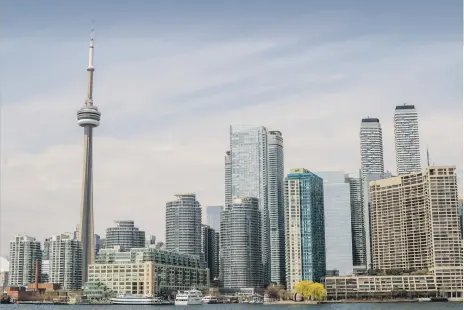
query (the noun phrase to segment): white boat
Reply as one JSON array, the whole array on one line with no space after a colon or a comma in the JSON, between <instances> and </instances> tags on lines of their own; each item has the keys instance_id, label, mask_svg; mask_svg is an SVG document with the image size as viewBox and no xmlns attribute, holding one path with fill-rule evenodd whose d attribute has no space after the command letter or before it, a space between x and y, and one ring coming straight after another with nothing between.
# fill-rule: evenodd
<instances>
[{"instance_id":1,"label":"white boat","mask_svg":"<svg viewBox=\"0 0 464 310\"><path fill-rule=\"evenodd\" d=\"M216 304L218 303L218 299L216 297L212 296L208 295L210 296L206 296L202 298L202 303L205 304Z\"/></svg>"},{"instance_id":2,"label":"white boat","mask_svg":"<svg viewBox=\"0 0 464 310\"><path fill-rule=\"evenodd\" d=\"M132 295L121 295L115 298L110 298L110 302L113 304L126 305L160 305L162 301L158 298L148 296Z\"/></svg>"},{"instance_id":3,"label":"white boat","mask_svg":"<svg viewBox=\"0 0 464 310\"><path fill-rule=\"evenodd\" d=\"M176 307L178 305L201 305L202 303L202 295L201 291L193 289L182 292L179 291L177 295L176 296L175 303Z\"/></svg>"}]
</instances>

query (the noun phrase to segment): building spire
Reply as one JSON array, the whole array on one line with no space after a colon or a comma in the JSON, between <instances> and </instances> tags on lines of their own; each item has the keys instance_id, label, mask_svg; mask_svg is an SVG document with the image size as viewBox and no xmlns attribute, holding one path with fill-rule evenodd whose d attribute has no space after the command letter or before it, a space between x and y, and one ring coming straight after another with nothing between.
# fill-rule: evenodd
<instances>
[{"instance_id":1,"label":"building spire","mask_svg":"<svg viewBox=\"0 0 464 310\"><path fill-rule=\"evenodd\" d=\"M94 21L92 21L92 25L91 32L89 48L89 61L87 71L89 72L88 77L88 88L86 101L86 105L91 106L93 106L93 80L94 64L93 66L94 60Z\"/></svg>"}]
</instances>

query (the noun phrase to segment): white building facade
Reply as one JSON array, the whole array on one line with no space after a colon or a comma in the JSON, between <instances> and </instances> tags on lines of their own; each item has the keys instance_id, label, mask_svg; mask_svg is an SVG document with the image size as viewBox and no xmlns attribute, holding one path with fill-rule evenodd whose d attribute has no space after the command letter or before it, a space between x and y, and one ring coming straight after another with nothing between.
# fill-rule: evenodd
<instances>
[{"instance_id":1,"label":"white building facade","mask_svg":"<svg viewBox=\"0 0 464 310\"><path fill-rule=\"evenodd\" d=\"M395 144L396 156L397 174L400 175L415 172L421 172L420 146L419 135L418 115L414 105L403 104L405 105L396 106L394 116L394 126Z\"/></svg>"},{"instance_id":2,"label":"white building facade","mask_svg":"<svg viewBox=\"0 0 464 310\"><path fill-rule=\"evenodd\" d=\"M83 285L82 279L83 263L83 250L80 240L76 239L73 233L63 233L63 234L52 236L50 240L49 265L49 282L60 284L64 290L76 290L81 289Z\"/></svg>"}]
</instances>

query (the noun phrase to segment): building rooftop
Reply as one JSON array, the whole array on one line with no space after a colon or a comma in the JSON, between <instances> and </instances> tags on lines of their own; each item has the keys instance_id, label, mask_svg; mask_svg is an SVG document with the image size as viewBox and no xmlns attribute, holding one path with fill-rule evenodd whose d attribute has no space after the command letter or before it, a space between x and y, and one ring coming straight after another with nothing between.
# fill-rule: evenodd
<instances>
[{"instance_id":1,"label":"building rooftop","mask_svg":"<svg viewBox=\"0 0 464 310\"><path fill-rule=\"evenodd\" d=\"M395 110L402 110L415 109L415 106L414 105L410 105L405 103L402 105L396 106Z\"/></svg>"}]
</instances>

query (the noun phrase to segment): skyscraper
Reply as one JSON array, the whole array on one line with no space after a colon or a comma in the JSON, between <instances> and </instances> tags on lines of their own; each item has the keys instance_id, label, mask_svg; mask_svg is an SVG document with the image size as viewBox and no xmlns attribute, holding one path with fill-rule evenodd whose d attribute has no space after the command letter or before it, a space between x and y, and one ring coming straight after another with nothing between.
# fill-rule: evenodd
<instances>
[{"instance_id":1,"label":"skyscraper","mask_svg":"<svg viewBox=\"0 0 464 310\"><path fill-rule=\"evenodd\" d=\"M230 150L227 154L225 161L226 167L226 194L229 190L227 184L230 183L231 200L243 197L257 197L261 215L261 235L263 273L264 283L275 282L281 284L285 283L285 244L283 215L284 211L284 198L283 179L284 175L283 160L283 139L280 131L268 131L265 127L241 126L230 126Z\"/></svg>"},{"instance_id":2,"label":"skyscraper","mask_svg":"<svg viewBox=\"0 0 464 310\"><path fill-rule=\"evenodd\" d=\"M212 282L216 274L216 233L214 229L207 225L201 225L201 240L202 248L201 253L202 259L206 264L206 268L209 268L210 272L210 281Z\"/></svg>"},{"instance_id":3,"label":"skyscraper","mask_svg":"<svg viewBox=\"0 0 464 310\"><path fill-rule=\"evenodd\" d=\"M115 246L119 246L126 249L137 248L141 248L145 247L145 232L140 230L135 225L133 220L123 220L119 221L115 221L116 227L110 227L106 229L105 248L111 248Z\"/></svg>"},{"instance_id":4,"label":"skyscraper","mask_svg":"<svg viewBox=\"0 0 464 310\"><path fill-rule=\"evenodd\" d=\"M364 227L363 201L362 198L363 194L361 173L360 170L358 175L345 175L345 182L349 184L350 190L351 221L352 241L353 268L357 270L366 270L366 243Z\"/></svg>"},{"instance_id":5,"label":"skyscraper","mask_svg":"<svg viewBox=\"0 0 464 310\"><path fill-rule=\"evenodd\" d=\"M270 257L268 203L268 133L266 128L261 126L257 127L249 126L230 126L230 133L231 171L232 199L239 199L243 197L253 197L258 199L258 203L261 216L261 245L261 249L264 277L264 282L268 283L270 279Z\"/></svg>"},{"instance_id":6,"label":"skyscraper","mask_svg":"<svg viewBox=\"0 0 464 310\"><path fill-rule=\"evenodd\" d=\"M200 204L196 199L196 195L193 193L175 195L178 199L167 203L166 204L166 250L186 254L197 255L195 256L201 257L201 223L202 213Z\"/></svg>"},{"instance_id":7,"label":"skyscraper","mask_svg":"<svg viewBox=\"0 0 464 310\"><path fill-rule=\"evenodd\" d=\"M279 284L285 284L285 220L284 203L285 199L284 194L284 164L283 141L282 135L280 131L269 131L268 140L268 198L270 253L270 281Z\"/></svg>"},{"instance_id":8,"label":"skyscraper","mask_svg":"<svg viewBox=\"0 0 464 310\"><path fill-rule=\"evenodd\" d=\"M207 225L214 229L215 231L219 232L220 230L220 222L221 212L223 207L221 206L206 206L206 211Z\"/></svg>"},{"instance_id":9,"label":"skyscraper","mask_svg":"<svg viewBox=\"0 0 464 310\"><path fill-rule=\"evenodd\" d=\"M82 278L82 243L78 240L74 239L74 233L65 233L53 236L50 241L49 279L50 283L57 283L61 285L64 290L74 290L81 289L83 285Z\"/></svg>"},{"instance_id":10,"label":"skyscraper","mask_svg":"<svg viewBox=\"0 0 464 310\"><path fill-rule=\"evenodd\" d=\"M360 134L360 142L361 164L361 169L363 179L366 175L372 173L383 173L384 169L383 146L382 131L379 119L375 118L364 118L361 123Z\"/></svg>"},{"instance_id":11,"label":"skyscraper","mask_svg":"<svg viewBox=\"0 0 464 310\"><path fill-rule=\"evenodd\" d=\"M323 179L324 201L325 242L326 252L326 270L337 270L339 275L348 275L352 274L353 270L352 243L351 216L350 193L350 185L345 182L345 173L342 171L327 171L323 172L315 172L315 174Z\"/></svg>"},{"instance_id":12,"label":"skyscraper","mask_svg":"<svg viewBox=\"0 0 464 310\"><path fill-rule=\"evenodd\" d=\"M456 171L455 166L431 166L421 172L406 174L399 176L370 182L371 200L372 254L373 269L390 269L425 270L436 276L437 287L439 292L449 297L462 297L463 281L463 271L462 240L459 235L458 194Z\"/></svg>"},{"instance_id":13,"label":"skyscraper","mask_svg":"<svg viewBox=\"0 0 464 310\"><path fill-rule=\"evenodd\" d=\"M220 254L221 282L223 287L232 289L247 288L261 288L263 284L263 279L261 255L261 233L259 203L257 198L245 197L241 199L235 199L232 204L227 205L221 213Z\"/></svg>"},{"instance_id":14,"label":"skyscraper","mask_svg":"<svg viewBox=\"0 0 464 310\"><path fill-rule=\"evenodd\" d=\"M403 105L396 106L394 116L394 125L395 143L396 157L397 173L398 175L421 171L419 134L418 116L414 105L403 104Z\"/></svg>"},{"instance_id":15,"label":"skyscraper","mask_svg":"<svg viewBox=\"0 0 464 310\"><path fill-rule=\"evenodd\" d=\"M285 180L285 198L286 256L286 282L288 291L293 291L295 284L302 280L310 280L319 282L321 277L325 276L326 268L325 243L324 202L323 179L305 169L292 169Z\"/></svg>"},{"instance_id":16,"label":"skyscraper","mask_svg":"<svg viewBox=\"0 0 464 310\"><path fill-rule=\"evenodd\" d=\"M36 265L36 260L38 263L39 271L38 275L42 274L41 268L42 264L42 253L39 241L32 237L24 235L17 235L14 240L10 242L9 281L9 286L26 286L30 283L35 283Z\"/></svg>"},{"instance_id":17,"label":"skyscraper","mask_svg":"<svg viewBox=\"0 0 464 310\"><path fill-rule=\"evenodd\" d=\"M94 232L93 203L93 128L99 125L101 114L97 107L93 103L93 81L94 65L93 63L94 49L93 28L89 49L88 80L88 85L87 98L84 106L77 113L77 122L79 126L84 127L84 147L83 170L82 195L81 200L81 216L79 236L83 247L83 270L82 274L84 283L87 282L88 265L94 263L95 257Z\"/></svg>"}]
</instances>

